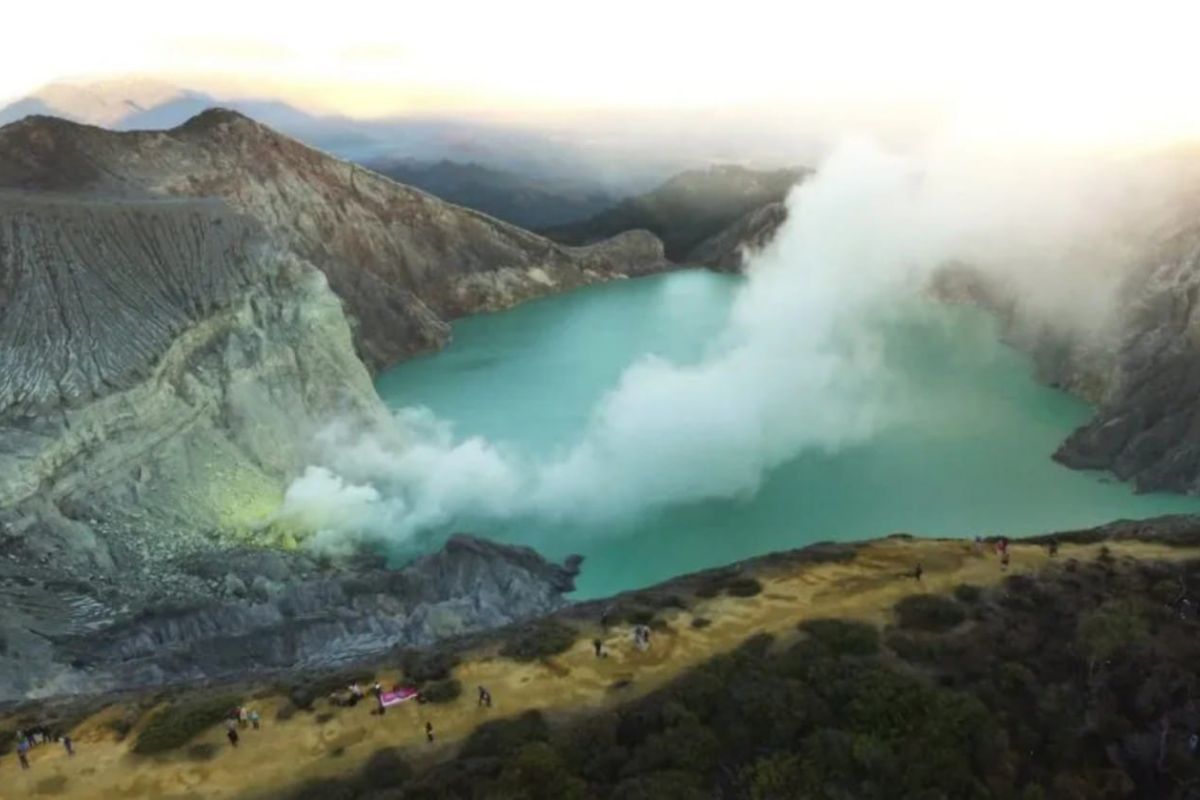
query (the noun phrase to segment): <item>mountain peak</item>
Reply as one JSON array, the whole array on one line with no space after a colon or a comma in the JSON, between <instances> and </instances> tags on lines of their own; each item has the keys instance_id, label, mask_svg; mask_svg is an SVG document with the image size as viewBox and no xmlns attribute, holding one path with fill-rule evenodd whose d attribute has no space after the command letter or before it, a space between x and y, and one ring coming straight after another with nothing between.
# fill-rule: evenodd
<instances>
[{"instance_id":1,"label":"mountain peak","mask_svg":"<svg viewBox=\"0 0 1200 800\"><path fill-rule=\"evenodd\" d=\"M208 130L223 125L252 125L258 128L263 128L264 126L242 113L231 108L219 106L214 106L206 109L188 119L178 126L177 130Z\"/></svg>"}]
</instances>

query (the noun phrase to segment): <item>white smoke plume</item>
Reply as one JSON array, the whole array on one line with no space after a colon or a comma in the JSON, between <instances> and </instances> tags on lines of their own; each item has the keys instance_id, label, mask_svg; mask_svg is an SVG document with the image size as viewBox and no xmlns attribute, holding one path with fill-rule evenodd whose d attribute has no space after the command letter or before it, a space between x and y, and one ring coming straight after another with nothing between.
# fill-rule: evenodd
<instances>
[{"instance_id":1,"label":"white smoke plume","mask_svg":"<svg viewBox=\"0 0 1200 800\"><path fill-rule=\"evenodd\" d=\"M1018 301L1020 313L1081 335L1098 336L1131 255L1125 239L1130 188L1106 168L982 152L968 146L942 147L922 159L902 158L859 141L840 148L809 181L792 191L788 220L771 245L751 261L726 330L698 363L682 364L648 357L630 365L610 392L600 400L583 435L554 458L538 462L476 438L461 439L425 410L398 413L392 430L365 433L339 422L322 434L317 462L290 487L281 513L319 529L317 547L339 547L363 538L399 540L462 517L503 518L520 515L597 520L672 504L753 494L771 469L808 448L834 449L863 440L906 413L882 358L882 322L908 313L939 267L965 262Z\"/></svg>"}]
</instances>

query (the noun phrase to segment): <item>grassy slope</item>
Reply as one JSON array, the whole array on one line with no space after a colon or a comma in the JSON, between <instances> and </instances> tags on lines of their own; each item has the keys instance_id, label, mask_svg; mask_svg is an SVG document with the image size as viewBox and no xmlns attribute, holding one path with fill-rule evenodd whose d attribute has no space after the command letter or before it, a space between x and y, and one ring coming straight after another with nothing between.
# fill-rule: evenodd
<instances>
[{"instance_id":1,"label":"grassy slope","mask_svg":"<svg viewBox=\"0 0 1200 800\"><path fill-rule=\"evenodd\" d=\"M227 798L278 795L307 781L353 774L379 749L398 746L419 771L454 757L458 743L484 722L536 709L554 724L635 703L690 668L734 649L753 634L774 634L784 641L796 638L796 623L810 618L845 617L882 625L891 621L895 602L918 591L949 592L963 582L986 587L1005 576L992 556L977 554L964 542L888 539L863 546L851 562L766 567L757 575L765 589L754 597L681 598L690 608L661 610L657 617L666 622L645 654L632 647L629 624L620 623L602 634L597 623L581 624L579 638L565 654L523 664L498 656L499 642L470 653L453 672L466 688L462 698L444 705L407 704L378 719L366 706L338 710L319 700L312 712L298 712L285 720L276 719L277 710L291 706L285 696L264 688L251 704L264 714L264 730L245 732L240 749L230 750L219 726L209 729L181 751L158 757L139 757L129 752L139 728L119 742L106 722L127 712L116 706L78 724L73 732L80 754L69 760L56 745L35 749L33 769L25 773L11 770L3 791L24 797L40 789L61 798ZM1197 557L1195 550L1139 542L1111 544L1114 554L1172 560ZM1048 561L1043 547L1016 544L1010 574L1034 573ZM1065 545L1059 559L1095 560L1101 545ZM496 700L492 710L475 707L474 686L487 685ZM590 640L601 634L611 656L598 661L593 655ZM925 565L923 585L902 574L918 561ZM433 723L439 740L432 746L424 742L423 727L427 720ZM396 670L382 670L385 682L400 678ZM712 621L704 628L691 625L698 616ZM208 742L215 756L192 749ZM143 714L139 727L153 715Z\"/></svg>"}]
</instances>

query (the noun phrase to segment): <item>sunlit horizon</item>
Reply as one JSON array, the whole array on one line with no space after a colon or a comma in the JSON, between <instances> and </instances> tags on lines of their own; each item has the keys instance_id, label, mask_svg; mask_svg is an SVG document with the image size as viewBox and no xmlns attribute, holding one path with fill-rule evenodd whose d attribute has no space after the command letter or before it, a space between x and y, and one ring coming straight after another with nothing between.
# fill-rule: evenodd
<instances>
[{"instance_id":1,"label":"sunlit horizon","mask_svg":"<svg viewBox=\"0 0 1200 800\"><path fill-rule=\"evenodd\" d=\"M632 119L717 112L736 120L785 119L801 128L812 119L843 119L847 128L900 123L952 127L976 137L1015 146L1146 148L1200 138L1200 89L1194 82L1191 39L1200 19L1200 9L1180 2L1116 3L1103 8L1079 2L965 4L933 0L911 3L797 3L786 9L758 0L728 6L620 1L572 9L546 0L519 0L506 4L397 4L352 0L318 11L301 4L210 2L198 13L169 22L149 0L115 0L104 5L78 2L13 8L0 71L0 101L10 102L54 81L82 82L136 76L209 92L218 98L267 97L283 100L307 111L363 118L440 113L541 121L627 114Z\"/></svg>"}]
</instances>

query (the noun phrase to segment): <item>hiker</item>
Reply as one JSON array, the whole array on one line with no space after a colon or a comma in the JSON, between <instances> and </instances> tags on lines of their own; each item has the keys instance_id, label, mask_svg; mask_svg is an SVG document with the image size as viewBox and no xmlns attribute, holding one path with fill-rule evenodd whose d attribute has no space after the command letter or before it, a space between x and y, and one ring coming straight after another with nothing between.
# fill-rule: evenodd
<instances>
[{"instance_id":1,"label":"hiker","mask_svg":"<svg viewBox=\"0 0 1200 800\"><path fill-rule=\"evenodd\" d=\"M248 715L245 707L238 707L238 726L245 729L248 723Z\"/></svg>"},{"instance_id":2,"label":"hiker","mask_svg":"<svg viewBox=\"0 0 1200 800\"><path fill-rule=\"evenodd\" d=\"M227 725L227 737L231 745L235 748L238 746L239 736L237 727L231 720Z\"/></svg>"},{"instance_id":3,"label":"hiker","mask_svg":"<svg viewBox=\"0 0 1200 800\"><path fill-rule=\"evenodd\" d=\"M17 752L19 761L22 769L29 769L30 765L28 759L28 752L31 746L29 739L23 737L19 739L17 746Z\"/></svg>"},{"instance_id":4,"label":"hiker","mask_svg":"<svg viewBox=\"0 0 1200 800\"><path fill-rule=\"evenodd\" d=\"M61 741L68 756L72 756L75 754L71 737L68 735L62 735Z\"/></svg>"},{"instance_id":5,"label":"hiker","mask_svg":"<svg viewBox=\"0 0 1200 800\"><path fill-rule=\"evenodd\" d=\"M1001 556L1001 565L1003 570L1007 570L1009 566L1010 560L1010 555L1007 549L1003 549Z\"/></svg>"},{"instance_id":6,"label":"hiker","mask_svg":"<svg viewBox=\"0 0 1200 800\"><path fill-rule=\"evenodd\" d=\"M1049 556L1053 557L1057 555L1059 547L1058 543L1056 539L1053 538L1049 540L1047 547Z\"/></svg>"},{"instance_id":7,"label":"hiker","mask_svg":"<svg viewBox=\"0 0 1200 800\"><path fill-rule=\"evenodd\" d=\"M984 543L982 538L979 534L974 537L973 547L975 554L979 555L983 553L983 547Z\"/></svg>"},{"instance_id":8,"label":"hiker","mask_svg":"<svg viewBox=\"0 0 1200 800\"><path fill-rule=\"evenodd\" d=\"M1007 538L1002 536L997 540L996 547L997 552L1002 556L1008 552L1008 542Z\"/></svg>"},{"instance_id":9,"label":"hiker","mask_svg":"<svg viewBox=\"0 0 1200 800\"><path fill-rule=\"evenodd\" d=\"M923 572L923 566L919 561L913 571L913 576L918 583L922 580Z\"/></svg>"},{"instance_id":10,"label":"hiker","mask_svg":"<svg viewBox=\"0 0 1200 800\"><path fill-rule=\"evenodd\" d=\"M349 686L349 690L351 694L356 700L364 697L364 693L361 687L358 682L354 682Z\"/></svg>"},{"instance_id":11,"label":"hiker","mask_svg":"<svg viewBox=\"0 0 1200 800\"><path fill-rule=\"evenodd\" d=\"M249 720L253 729L256 730L260 730L260 716L258 711L252 709L248 715Z\"/></svg>"},{"instance_id":12,"label":"hiker","mask_svg":"<svg viewBox=\"0 0 1200 800\"><path fill-rule=\"evenodd\" d=\"M489 691L484 686L478 686L478 705L490 708L492 705L492 699Z\"/></svg>"},{"instance_id":13,"label":"hiker","mask_svg":"<svg viewBox=\"0 0 1200 800\"><path fill-rule=\"evenodd\" d=\"M371 688L371 692L374 696L378 698L383 692L383 688L380 682L377 679L373 684Z\"/></svg>"},{"instance_id":14,"label":"hiker","mask_svg":"<svg viewBox=\"0 0 1200 800\"><path fill-rule=\"evenodd\" d=\"M592 643L595 651L595 656L598 658L602 657L602 653L603 643L599 638L595 638Z\"/></svg>"},{"instance_id":15,"label":"hiker","mask_svg":"<svg viewBox=\"0 0 1200 800\"><path fill-rule=\"evenodd\" d=\"M428 743L434 743L434 733L432 723L427 721L425 725L425 731Z\"/></svg>"}]
</instances>

